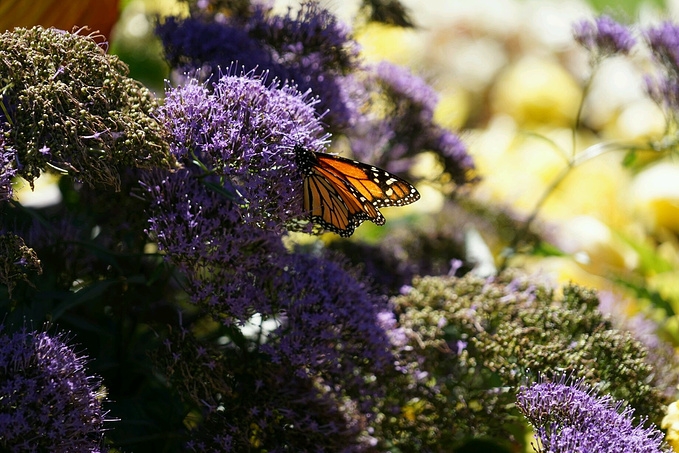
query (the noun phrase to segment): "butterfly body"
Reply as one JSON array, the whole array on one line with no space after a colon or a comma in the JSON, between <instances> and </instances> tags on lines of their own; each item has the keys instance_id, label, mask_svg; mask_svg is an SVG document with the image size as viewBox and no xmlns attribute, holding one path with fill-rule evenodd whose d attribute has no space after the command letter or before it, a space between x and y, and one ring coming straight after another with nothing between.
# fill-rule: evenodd
<instances>
[{"instance_id":1,"label":"butterfly body","mask_svg":"<svg viewBox=\"0 0 679 453\"><path fill-rule=\"evenodd\" d=\"M406 181L384 170L371 165L334 155L313 152L299 146L295 148L297 164L303 175L303 187L304 209L310 216L311 221L330 231L345 237L351 236L356 228L367 219L378 225L383 225L386 221L378 208L385 207L406 205L418 200L420 196L416 189Z\"/></svg>"}]
</instances>

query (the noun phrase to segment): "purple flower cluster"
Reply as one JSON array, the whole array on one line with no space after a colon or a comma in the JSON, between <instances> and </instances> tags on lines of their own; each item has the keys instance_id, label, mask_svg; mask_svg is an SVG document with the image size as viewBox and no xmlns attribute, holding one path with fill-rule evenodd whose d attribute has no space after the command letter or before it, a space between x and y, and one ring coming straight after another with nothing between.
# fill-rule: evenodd
<instances>
[{"instance_id":1,"label":"purple flower cluster","mask_svg":"<svg viewBox=\"0 0 679 453\"><path fill-rule=\"evenodd\" d=\"M186 277L185 284L190 300L234 332L257 313L263 319L277 318L281 326L260 336L265 342L244 347L255 350L272 366L288 370L290 386L318 381L328 389L306 395L314 405L342 401L350 402L358 419L369 419L381 388L371 377L388 368L394 361L389 337L380 326L380 314L386 310L387 298L375 295L341 263L320 256L288 251L281 238L302 216L302 176L296 166L294 146L320 152L327 139L309 97L288 86L269 85L252 74L238 76L227 74L209 87L189 78L184 86L168 90L165 104L158 112L159 120L170 128L171 152L184 167L174 172L157 172L146 176L143 184L150 201L150 229L168 258ZM299 423L297 410L285 409L289 402L277 402L274 392L255 396L262 400L248 407L254 411L267 411L268 416L253 412L245 425L229 421L228 438L223 445L238 445L254 419L264 432L274 430L274 421L282 415ZM357 428L287 428L287 434L332 432L356 434ZM209 423L232 419L234 412L229 410L223 414L212 414ZM255 368L246 370L258 379L270 379ZM234 397L220 391L225 400L219 404L236 404ZM198 442L191 447L203 452Z\"/></svg>"},{"instance_id":2,"label":"purple flower cluster","mask_svg":"<svg viewBox=\"0 0 679 453\"><path fill-rule=\"evenodd\" d=\"M246 25L249 35L254 37L269 50L280 67L271 73L280 79L293 81L303 93L309 90L320 99L317 108L331 132L342 132L354 125L359 117L360 103L365 96L360 85L354 80L352 72L359 69L359 45L352 39L351 30L347 25L341 22L329 11L319 6L317 2L312 1L302 4L295 14L290 7L286 15L280 16L271 14L269 10L258 6Z\"/></svg>"},{"instance_id":3,"label":"purple flower cluster","mask_svg":"<svg viewBox=\"0 0 679 453\"><path fill-rule=\"evenodd\" d=\"M358 44L352 40L351 31L347 25L341 22L330 12L315 2L308 2L302 4L295 14L290 7L284 16L270 15L270 10L259 6L255 7L254 13L248 20L246 25L249 35L273 49L281 61L292 62L311 69L312 64L324 69L344 73L357 68L359 53Z\"/></svg>"},{"instance_id":4,"label":"purple flower cluster","mask_svg":"<svg viewBox=\"0 0 679 453\"><path fill-rule=\"evenodd\" d=\"M350 133L353 153L361 160L365 160L395 173L402 173L411 166L413 157L423 151L432 151L438 156L446 171L455 183L464 184L473 178L474 163L458 136L434 123L434 110L438 101L437 93L423 80L406 69L383 61L373 68L373 77L368 82L371 86L367 90L380 94L386 111L378 115L364 116L356 129Z\"/></svg>"},{"instance_id":5,"label":"purple flower cluster","mask_svg":"<svg viewBox=\"0 0 679 453\"><path fill-rule=\"evenodd\" d=\"M591 22L586 20L576 23L573 28L574 39L586 49L591 52L601 56L606 56L616 54L628 54L634 46L636 42L629 29L617 22L607 15L602 15Z\"/></svg>"},{"instance_id":6,"label":"purple flower cluster","mask_svg":"<svg viewBox=\"0 0 679 453\"><path fill-rule=\"evenodd\" d=\"M463 144L456 135L434 123L433 114L437 99L436 93L421 79L412 75L406 70L386 63L369 67L360 64L358 44L352 39L350 29L315 1L303 3L298 10L289 9L285 15L275 15L270 6L252 6L248 14L236 13L226 18L199 13L200 19L169 19L158 27L157 32L163 42L168 60L173 68L181 70L199 70L203 73L215 72L220 68L242 67L245 71L266 72L280 81L296 85L300 92L309 92L318 99L315 108L330 133L348 136L355 157L402 175L411 165L413 156L423 151L432 151L440 158L445 172L455 183L464 184L474 179L474 165ZM387 106L386 111L375 112L374 96L383 96L378 104Z\"/></svg>"},{"instance_id":7,"label":"purple flower cluster","mask_svg":"<svg viewBox=\"0 0 679 453\"><path fill-rule=\"evenodd\" d=\"M679 110L679 26L670 22L665 22L656 27L650 27L645 34L648 45L654 57L661 67L661 73L655 78L647 77L647 89L652 98L657 102L673 111Z\"/></svg>"},{"instance_id":8,"label":"purple flower cluster","mask_svg":"<svg viewBox=\"0 0 679 453\"><path fill-rule=\"evenodd\" d=\"M646 32L646 38L649 46L655 57L669 70L675 74L679 74L679 26L670 22L665 22L656 27L650 27Z\"/></svg>"},{"instance_id":9,"label":"purple flower cluster","mask_svg":"<svg viewBox=\"0 0 679 453\"><path fill-rule=\"evenodd\" d=\"M75 354L72 348L66 345L63 335L52 336L44 332L29 332L25 328L17 333L0 335L0 449L7 451L38 452L47 451L60 453L73 452L102 452L101 445L105 413L101 408L100 381L86 374L85 359Z\"/></svg>"},{"instance_id":10,"label":"purple flower cluster","mask_svg":"<svg viewBox=\"0 0 679 453\"><path fill-rule=\"evenodd\" d=\"M361 358L381 367L389 362L389 342L382 330L376 327L377 311L384 309L384 300L370 295L365 287L334 262L301 254L290 254L279 239L287 224L301 215L301 177L294 168L293 143L301 143L310 150L323 147L322 132L311 106L298 92L264 85L261 80L248 77L225 76L215 85L213 93L195 82L170 91L160 115L173 131L172 151L185 168L173 173L154 174L144 183L151 199L151 230L168 256L187 276L192 300L218 314L225 323L243 322L256 312L267 315L282 311L287 319L285 325L274 334L265 349L276 361L290 363L303 374L320 366L345 372L351 366L340 361Z\"/></svg>"},{"instance_id":11,"label":"purple flower cluster","mask_svg":"<svg viewBox=\"0 0 679 453\"><path fill-rule=\"evenodd\" d=\"M163 43L167 59L172 67L181 71L201 69L208 72L217 73L220 68L230 68L234 65L247 71L266 72L281 83L295 84L301 92L310 91L320 99L315 108L322 115L330 130L339 131L353 124L358 113L353 91L357 86L348 74L358 67L358 46L351 38L348 28L337 20L335 16L314 2L305 3L295 14L290 9L285 16L274 15L269 7L254 6L248 17L233 16L219 21L193 18L182 20L170 18L158 26L157 32Z\"/></svg>"},{"instance_id":12,"label":"purple flower cluster","mask_svg":"<svg viewBox=\"0 0 679 453\"><path fill-rule=\"evenodd\" d=\"M248 207L240 212L244 221L267 228L278 227L299 215L300 180L294 157L294 146L301 146L308 150L319 151L325 146L326 136L313 108L314 102L290 86L276 87L275 82L267 86L264 79L248 75L225 75L210 88L189 79L184 86L169 90L165 104L160 110L160 117L171 129L171 151L179 161L205 181L219 177L219 183L232 186L238 193L235 204ZM200 160L200 167L194 164Z\"/></svg>"},{"instance_id":13,"label":"purple flower cluster","mask_svg":"<svg viewBox=\"0 0 679 453\"><path fill-rule=\"evenodd\" d=\"M384 312L388 309L386 297L370 294L364 284L349 272L339 263L320 257L303 254L294 254L291 260L290 271L277 281L279 303L286 319L282 326L271 334L269 340L261 349L270 355L275 363L289 363L300 376L319 373L334 383L342 382L346 391L353 387L364 387L363 379L369 374L386 368L394 362L390 340L380 323ZM374 395L365 394L366 404L370 404L369 398Z\"/></svg>"},{"instance_id":14,"label":"purple flower cluster","mask_svg":"<svg viewBox=\"0 0 679 453\"><path fill-rule=\"evenodd\" d=\"M262 283L284 272L287 265L287 253L279 238L290 224L302 216L301 177L295 165L294 146L316 151L324 148L325 138L311 101L291 87L278 88L250 75L239 76L225 75L209 89L194 80L168 92L165 104L159 113L161 121L167 124L171 133L171 151L185 167L173 173L156 173L147 177L144 185L151 199L150 229L169 258L188 275L193 301L241 320L248 319L253 312L271 313L271 288Z\"/></svg>"},{"instance_id":15,"label":"purple flower cluster","mask_svg":"<svg viewBox=\"0 0 679 453\"><path fill-rule=\"evenodd\" d=\"M564 376L556 382L541 382L519 389L517 396L517 406L533 427L540 442L537 452L566 453L586 451L606 453L615 453L623 451L631 453L641 453L668 452L667 448L663 441L663 433L653 426L645 428L641 425L635 425L633 419L634 410L612 399L609 395L599 396L581 380L569 384Z\"/></svg>"},{"instance_id":16,"label":"purple flower cluster","mask_svg":"<svg viewBox=\"0 0 679 453\"><path fill-rule=\"evenodd\" d=\"M158 26L156 31L163 43L166 59L173 68L182 71L188 71L194 69L205 69L217 73L219 68L229 68L234 63L251 71L257 68L261 71L271 70L275 64L270 54L241 27L230 26L221 22L211 22L196 18L181 19L174 17L167 17L163 23Z\"/></svg>"}]
</instances>

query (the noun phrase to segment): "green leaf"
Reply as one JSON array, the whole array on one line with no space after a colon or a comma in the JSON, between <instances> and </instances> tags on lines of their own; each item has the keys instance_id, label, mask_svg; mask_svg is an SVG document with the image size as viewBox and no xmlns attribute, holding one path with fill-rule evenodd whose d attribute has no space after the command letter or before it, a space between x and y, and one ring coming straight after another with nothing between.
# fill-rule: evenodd
<instances>
[{"instance_id":1,"label":"green leaf","mask_svg":"<svg viewBox=\"0 0 679 453\"><path fill-rule=\"evenodd\" d=\"M589 0L589 4L599 13L609 13L613 12L618 16L620 11L630 17L636 17L639 11L643 6L647 6L650 4L654 5L662 10L666 11L666 2L663 0L619 0L615 1L607 0Z\"/></svg>"}]
</instances>

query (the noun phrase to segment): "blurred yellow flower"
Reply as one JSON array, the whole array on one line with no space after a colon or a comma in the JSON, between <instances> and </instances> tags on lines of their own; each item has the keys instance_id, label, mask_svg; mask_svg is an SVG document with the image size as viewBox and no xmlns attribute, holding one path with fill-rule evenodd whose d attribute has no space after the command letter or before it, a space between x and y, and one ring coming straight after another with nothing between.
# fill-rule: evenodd
<instances>
[{"instance_id":1,"label":"blurred yellow flower","mask_svg":"<svg viewBox=\"0 0 679 453\"><path fill-rule=\"evenodd\" d=\"M675 401L668 406L667 413L661 423L661 428L667 430L666 441L672 446L673 450L679 452L679 401Z\"/></svg>"},{"instance_id":2,"label":"blurred yellow flower","mask_svg":"<svg viewBox=\"0 0 679 453\"><path fill-rule=\"evenodd\" d=\"M564 159L543 140L530 138L521 134L514 119L506 115L496 115L485 130L478 131L467 139L470 153L473 157L482 180L475 190L475 196L482 202L501 203L509 205L515 210L523 214L532 212L538 200L549 182L553 180L564 165Z\"/></svg>"},{"instance_id":3,"label":"blurred yellow flower","mask_svg":"<svg viewBox=\"0 0 679 453\"><path fill-rule=\"evenodd\" d=\"M459 130L464 126L469 117L472 99L468 92L458 87L450 86L446 86L440 92L440 98L435 111L434 120L443 127L453 130Z\"/></svg>"},{"instance_id":4,"label":"blurred yellow flower","mask_svg":"<svg viewBox=\"0 0 679 453\"><path fill-rule=\"evenodd\" d=\"M657 232L669 231L679 234L679 164L664 162L652 166L638 174L633 181L631 188L631 200L632 206L649 228Z\"/></svg>"},{"instance_id":5,"label":"blurred yellow flower","mask_svg":"<svg viewBox=\"0 0 679 453\"><path fill-rule=\"evenodd\" d=\"M581 101L582 90L570 74L561 66L552 60L531 56L527 56L506 68L500 75L498 80L491 93L491 104L494 112L511 115L520 126L543 124L572 127Z\"/></svg>"},{"instance_id":6,"label":"blurred yellow flower","mask_svg":"<svg viewBox=\"0 0 679 453\"><path fill-rule=\"evenodd\" d=\"M591 215L603 220L615 229L621 228L631 222L627 210L620 207L630 176L620 163L622 154L613 152L601 155L577 166L569 167L572 145L572 131L566 128L554 128L542 127L533 134L522 133L513 119L506 115L496 115L484 131L478 131L466 139L482 180L474 192L480 202L504 203L522 215L530 215L546 192L550 192L539 214L542 220L563 220L578 215ZM589 143L593 139L584 133L576 136L577 143ZM566 172L566 176L555 188L551 185Z\"/></svg>"},{"instance_id":7,"label":"blurred yellow flower","mask_svg":"<svg viewBox=\"0 0 679 453\"><path fill-rule=\"evenodd\" d=\"M634 249L612 231L610 227L601 221L591 216L577 216L558 225L554 236L556 244L559 248L573 257L575 262L587 272L602 277L625 274L637 268L640 258Z\"/></svg>"},{"instance_id":8,"label":"blurred yellow flower","mask_svg":"<svg viewBox=\"0 0 679 453\"><path fill-rule=\"evenodd\" d=\"M355 38L362 47L362 55L367 61L372 62L386 60L403 66L407 66L412 62L414 57L420 53L418 49L421 47L421 35L414 29L387 25L374 22L371 22L356 32Z\"/></svg>"}]
</instances>

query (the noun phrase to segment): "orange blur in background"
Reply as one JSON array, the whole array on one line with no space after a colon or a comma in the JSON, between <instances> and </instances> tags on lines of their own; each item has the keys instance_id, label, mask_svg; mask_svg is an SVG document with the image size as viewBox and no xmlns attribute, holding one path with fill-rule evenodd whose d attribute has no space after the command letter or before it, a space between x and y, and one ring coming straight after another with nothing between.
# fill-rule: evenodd
<instances>
[{"instance_id":1,"label":"orange blur in background","mask_svg":"<svg viewBox=\"0 0 679 453\"><path fill-rule=\"evenodd\" d=\"M119 0L80 0L76 1L48 0L27 1L23 0L1 0L0 5L0 31L11 30L17 27L31 27L37 25L45 27L53 27L71 32L76 27L87 26L91 32L98 31L110 40L112 28L118 19L119 11Z\"/></svg>"}]
</instances>

